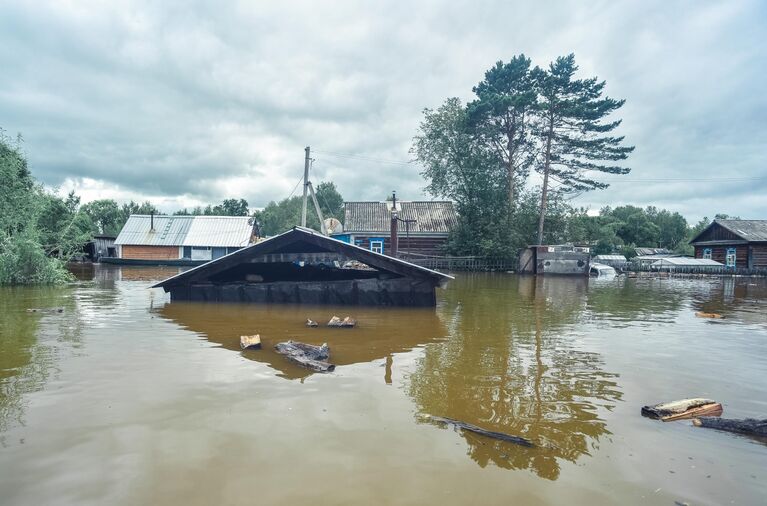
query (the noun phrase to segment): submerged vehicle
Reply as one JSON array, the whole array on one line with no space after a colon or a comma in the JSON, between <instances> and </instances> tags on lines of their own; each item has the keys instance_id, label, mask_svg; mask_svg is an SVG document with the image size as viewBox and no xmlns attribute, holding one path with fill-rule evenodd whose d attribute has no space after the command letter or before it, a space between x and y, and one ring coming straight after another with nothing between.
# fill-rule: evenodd
<instances>
[{"instance_id":1,"label":"submerged vehicle","mask_svg":"<svg viewBox=\"0 0 767 506\"><path fill-rule=\"evenodd\" d=\"M590 270L589 274L591 277L608 278L614 278L617 274L616 270L611 266L599 263L592 262L590 265Z\"/></svg>"}]
</instances>

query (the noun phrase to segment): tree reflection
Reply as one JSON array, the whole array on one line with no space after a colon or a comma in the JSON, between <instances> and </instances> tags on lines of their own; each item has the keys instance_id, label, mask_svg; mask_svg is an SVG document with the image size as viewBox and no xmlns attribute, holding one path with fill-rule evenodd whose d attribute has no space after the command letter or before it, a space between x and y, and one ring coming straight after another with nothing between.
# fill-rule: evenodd
<instances>
[{"instance_id":1,"label":"tree reflection","mask_svg":"<svg viewBox=\"0 0 767 506\"><path fill-rule=\"evenodd\" d=\"M48 380L56 361L59 343L69 346L79 346L82 324L76 312L76 302L69 289L53 288L6 287L0 289L0 442L3 433L13 425L23 425L25 394L40 390ZM28 313L27 308L48 308L63 307L63 313Z\"/></svg>"},{"instance_id":2,"label":"tree reflection","mask_svg":"<svg viewBox=\"0 0 767 506\"><path fill-rule=\"evenodd\" d=\"M451 337L446 343L428 345L420 365L410 378L409 391L422 413L458 419L492 430L510 433L531 439L541 447L528 449L462 432L469 445L468 453L482 468L491 462L502 468L531 470L542 477L554 480L559 476L559 459L574 461L597 446L600 437L610 434L599 410L612 408L622 395L616 382L618 375L604 371L600 354L579 350L569 330L585 308L588 279L485 276L466 276L454 281L461 287L449 291L441 313L449 325Z\"/></svg>"}]
</instances>

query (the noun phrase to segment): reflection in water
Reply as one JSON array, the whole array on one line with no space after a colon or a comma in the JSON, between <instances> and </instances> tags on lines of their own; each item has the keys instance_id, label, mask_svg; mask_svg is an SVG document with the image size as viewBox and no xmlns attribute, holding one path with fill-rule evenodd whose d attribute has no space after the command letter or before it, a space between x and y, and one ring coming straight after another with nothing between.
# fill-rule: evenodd
<instances>
[{"instance_id":1,"label":"reflection in water","mask_svg":"<svg viewBox=\"0 0 767 506\"><path fill-rule=\"evenodd\" d=\"M24 395L42 389L47 381L56 362L62 344L71 349L79 346L82 324L77 315L75 299L70 289L46 288L0 287L0 434L13 425L22 425L25 406ZM63 308L64 312L27 312L27 308Z\"/></svg>"},{"instance_id":2,"label":"reflection in water","mask_svg":"<svg viewBox=\"0 0 767 506\"><path fill-rule=\"evenodd\" d=\"M208 340L230 350L240 351L240 335L261 334L262 349L242 351L244 358L264 363L279 371L281 376L290 379L304 378L314 373L288 361L274 351L274 344L291 339L317 345L328 342L331 352L330 361L339 366L385 359L383 372L385 382L390 384L393 364L395 354L408 351L422 344L444 338L447 332L432 308L331 307L326 306L219 304L184 302L167 303L156 311L159 315L203 336ZM342 317L348 315L357 319L358 325L354 329L328 328L323 326L334 314ZM320 327L308 329L305 325L307 318L320 322Z\"/></svg>"},{"instance_id":3,"label":"reflection in water","mask_svg":"<svg viewBox=\"0 0 767 506\"><path fill-rule=\"evenodd\" d=\"M428 346L418 368L411 376L409 390L421 413L459 419L488 429L527 437L544 448L528 449L462 432L469 445L468 453L482 468L491 462L500 467L512 469L530 469L542 477L553 480L559 476L558 458L573 461L597 446L599 438L610 433L599 413L600 409L609 409L622 397L617 382L618 375L604 371L601 356L577 349L567 329L576 322L582 312L588 280L533 277L512 278L499 276L465 276L456 280L441 310L450 323L451 337L447 342Z\"/></svg>"}]
</instances>

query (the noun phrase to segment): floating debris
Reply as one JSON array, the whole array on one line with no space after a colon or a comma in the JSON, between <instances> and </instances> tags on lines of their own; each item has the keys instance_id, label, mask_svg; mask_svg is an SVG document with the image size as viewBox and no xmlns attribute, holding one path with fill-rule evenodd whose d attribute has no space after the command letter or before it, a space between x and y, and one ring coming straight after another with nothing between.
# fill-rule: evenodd
<instances>
[{"instance_id":1,"label":"floating debris","mask_svg":"<svg viewBox=\"0 0 767 506\"><path fill-rule=\"evenodd\" d=\"M342 320L342 319L334 315L330 320L326 326L333 327L338 327L351 328L356 326L356 321L348 316Z\"/></svg>"},{"instance_id":2,"label":"floating debris","mask_svg":"<svg viewBox=\"0 0 767 506\"><path fill-rule=\"evenodd\" d=\"M330 351L326 343L320 346L312 345L291 340L291 341L280 343L274 346L277 352L284 355L290 360L302 366L317 372L332 372L336 366L328 362Z\"/></svg>"},{"instance_id":3,"label":"floating debris","mask_svg":"<svg viewBox=\"0 0 767 506\"><path fill-rule=\"evenodd\" d=\"M318 322L314 321L310 319L307 319L306 324L307 327L317 327L319 326Z\"/></svg>"},{"instance_id":4,"label":"floating debris","mask_svg":"<svg viewBox=\"0 0 767 506\"><path fill-rule=\"evenodd\" d=\"M430 415L426 415L426 418L437 422L452 425L458 428L484 436L524 446L529 447L533 447L536 445L528 440L521 437L499 432L486 430L472 424L453 419Z\"/></svg>"},{"instance_id":5,"label":"floating debris","mask_svg":"<svg viewBox=\"0 0 767 506\"><path fill-rule=\"evenodd\" d=\"M727 419L711 417L701 417L693 420L693 426L702 427L760 437L767 437L767 419Z\"/></svg>"},{"instance_id":6,"label":"floating debris","mask_svg":"<svg viewBox=\"0 0 767 506\"><path fill-rule=\"evenodd\" d=\"M722 319L725 317L722 315L717 313L697 312L696 311L695 316L701 318L718 319Z\"/></svg>"},{"instance_id":7,"label":"floating debris","mask_svg":"<svg viewBox=\"0 0 767 506\"><path fill-rule=\"evenodd\" d=\"M53 308L28 308L26 311L30 313L63 313L65 308L61 307L55 307Z\"/></svg>"},{"instance_id":8,"label":"floating debris","mask_svg":"<svg viewBox=\"0 0 767 506\"><path fill-rule=\"evenodd\" d=\"M671 421L683 419L687 419L702 416L717 416L721 414L723 410L722 405L714 400L702 398L691 398L657 404L652 406L642 406L641 411L642 415L648 417L665 421Z\"/></svg>"},{"instance_id":9,"label":"floating debris","mask_svg":"<svg viewBox=\"0 0 767 506\"><path fill-rule=\"evenodd\" d=\"M261 340L260 335L256 335L248 336L240 336L240 345L243 350L248 349L261 349Z\"/></svg>"}]
</instances>

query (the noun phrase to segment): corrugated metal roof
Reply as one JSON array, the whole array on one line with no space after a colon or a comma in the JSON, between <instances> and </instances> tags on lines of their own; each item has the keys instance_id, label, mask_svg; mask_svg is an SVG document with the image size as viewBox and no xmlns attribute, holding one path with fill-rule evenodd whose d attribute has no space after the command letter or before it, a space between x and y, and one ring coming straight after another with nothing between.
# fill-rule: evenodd
<instances>
[{"instance_id":1,"label":"corrugated metal roof","mask_svg":"<svg viewBox=\"0 0 767 506\"><path fill-rule=\"evenodd\" d=\"M246 216L240 217L206 216L195 216L182 245L187 246L237 247L243 247L249 244L252 233L252 223L250 218Z\"/></svg>"},{"instance_id":2,"label":"corrugated metal roof","mask_svg":"<svg viewBox=\"0 0 767 506\"><path fill-rule=\"evenodd\" d=\"M403 220L417 220L409 225L410 233L449 233L458 223L457 215L452 202L448 201L397 201L398 217ZM391 212L386 202L345 202L344 207L344 233L364 232L389 233L391 224ZM400 222L399 228L405 231L405 225Z\"/></svg>"},{"instance_id":3,"label":"corrugated metal roof","mask_svg":"<svg viewBox=\"0 0 767 506\"><path fill-rule=\"evenodd\" d=\"M725 266L721 263L710 259L704 259L684 257L673 257L671 258L666 258L659 260L652 264L654 266L664 266L668 265L679 266L692 266L690 267L705 266L720 267Z\"/></svg>"},{"instance_id":4,"label":"corrugated metal roof","mask_svg":"<svg viewBox=\"0 0 767 506\"><path fill-rule=\"evenodd\" d=\"M115 240L116 246L125 244L132 245L163 246L177 246L181 245L192 223L193 217L189 216L174 216L154 215L154 230L150 230L152 218L148 215L131 215Z\"/></svg>"},{"instance_id":5,"label":"corrugated metal roof","mask_svg":"<svg viewBox=\"0 0 767 506\"><path fill-rule=\"evenodd\" d=\"M746 240L749 241L767 241L767 220L715 220L715 222Z\"/></svg>"},{"instance_id":6,"label":"corrugated metal roof","mask_svg":"<svg viewBox=\"0 0 767 506\"><path fill-rule=\"evenodd\" d=\"M131 215L115 241L116 245L177 246L198 246L237 247L246 246L250 239L252 227L249 217L203 216L176 216L154 215L154 230L150 230L152 219L149 215Z\"/></svg>"}]
</instances>

